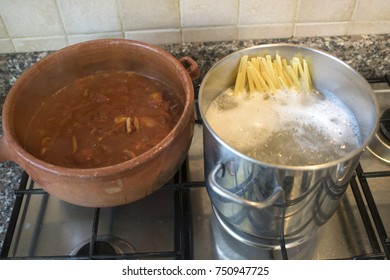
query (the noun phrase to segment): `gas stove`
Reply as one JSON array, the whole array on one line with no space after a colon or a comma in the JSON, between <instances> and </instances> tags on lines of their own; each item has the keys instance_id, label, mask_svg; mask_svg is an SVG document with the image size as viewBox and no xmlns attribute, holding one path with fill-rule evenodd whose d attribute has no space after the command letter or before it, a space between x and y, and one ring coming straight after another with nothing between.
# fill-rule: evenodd
<instances>
[{"instance_id":1,"label":"gas stove","mask_svg":"<svg viewBox=\"0 0 390 280\"><path fill-rule=\"evenodd\" d=\"M214 215L204 182L202 130L202 123L198 113L193 141L186 160L175 176L159 190L146 198L127 205L108 208L87 208L73 205L59 200L45 192L24 172L19 188L15 191L16 200L1 254L1 259L283 259L390 259L390 240L388 234L390 230L390 164L389 151L390 141L384 137L386 131L378 130L375 142L364 151L359 165L338 210L327 223L320 228L317 233L304 243L294 247L267 249L247 245L229 235ZM390 96L389 77L369 80L378 98L381 112L385 112L390 106ZM385 114L381 119L381 128L389 127L389 117Z\"/></svg>"}]
</instances>

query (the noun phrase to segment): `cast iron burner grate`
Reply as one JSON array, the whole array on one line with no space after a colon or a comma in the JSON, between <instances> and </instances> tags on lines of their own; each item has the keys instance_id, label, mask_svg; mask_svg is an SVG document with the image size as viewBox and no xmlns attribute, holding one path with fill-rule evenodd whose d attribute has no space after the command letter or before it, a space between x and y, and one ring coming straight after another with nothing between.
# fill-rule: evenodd
<instances>
[{"instance_id":1,"label":"cast iron burner grate","mask_svg":"<svg viewBox=\"0 0 390 280\"><path fill-rule=\"evenodd\" d=\"M350 184L358 206L358 208L364 224L366 232L368 236L372 250L371 254L362 255L353 257L352 259L390 259L390 240L385 228L376 204L367 180L368 178L383 177L390 177L390 172L364 172L360 164L359 164L356 170L356 175L352 180ZM367 201L368 210L365 206L364 199ZM369 218L371 214L372 219ZM381 247L382 244L383 250Z\"/></svg>"},{"instance_id":2,"label":"cast iron burner grate","mask_svg":"<svg viewBox=\"0 0 390 280\"><path fill-rule=\"evenodd\" d=\"M173 179L162 188L173 188L174 202L174 209L173 213L174 227L174 247L172 251L140 252L136 252L129 243L123 240L116 239L111 236L105 237L98 236L99 219L101 208L94 208L94 214L91 229L90 239L76 249L69 255L10 257L10 251L12 240L18 238L16 229L19 216L23 215L22 203L24 198L31 195L45 196L49 195L42 189L26 189L29 177L27 173L23 172L19 189L15 191L16 199L1 253L0 259L193 259L192 228L189 191L190 187L197 187L203 185L203 182L193 182L190 186L187 180L187 165L185 161L181 168L175 175ZM123 244L118 246L118 242Z\"/></svg>"}]
</instances>

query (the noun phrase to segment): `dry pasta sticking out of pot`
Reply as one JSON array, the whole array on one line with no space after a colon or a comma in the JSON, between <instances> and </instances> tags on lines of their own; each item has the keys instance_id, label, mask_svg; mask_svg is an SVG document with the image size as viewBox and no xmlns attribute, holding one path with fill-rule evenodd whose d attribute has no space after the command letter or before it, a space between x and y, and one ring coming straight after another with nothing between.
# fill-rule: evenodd
<instances>
[{"instance_id":1,"label":"dry pasta sticking out of pot","mask_svg":"<svg viewBox=\"0 0 390 280\"><path fill-rule=\"evenodd\" d=\"M306 59L302 59L296 56L295 56L289 61L277 54L273 60L271 55L257 56L249 58L247 54L241 57L234 87L234 94L236 97L239 93L248 92L252 95L255 91L269 93L267 92L275 93L279 90L286 89L294 89L295 91L309 93L313 92L313 87L308 66Z\"/></svg>"}]
</instances>

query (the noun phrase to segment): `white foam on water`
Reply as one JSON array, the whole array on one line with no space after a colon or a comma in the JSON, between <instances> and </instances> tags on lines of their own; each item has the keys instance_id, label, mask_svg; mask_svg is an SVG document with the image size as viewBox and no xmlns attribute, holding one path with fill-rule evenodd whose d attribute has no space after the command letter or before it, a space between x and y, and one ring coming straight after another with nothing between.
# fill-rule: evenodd
<instances>
[{"instance_id":1,"label":"white foam on water","mask_svg":"<svg viewBox=\"0 0 390 280\"><path fill-rule=\"evenodd\" d=\"M255 93L251 95L242 93L238 96L233 96L230 88L215 99L206 112L206 120L218 136L235 149L247 155L263 162L287 165L312 165L324 163L340 158L360 145L360 134L357 122L353 114L339 99L332 95L299 93L291 90L280 91L274 94Z\"/></svg>"}]
</instances>

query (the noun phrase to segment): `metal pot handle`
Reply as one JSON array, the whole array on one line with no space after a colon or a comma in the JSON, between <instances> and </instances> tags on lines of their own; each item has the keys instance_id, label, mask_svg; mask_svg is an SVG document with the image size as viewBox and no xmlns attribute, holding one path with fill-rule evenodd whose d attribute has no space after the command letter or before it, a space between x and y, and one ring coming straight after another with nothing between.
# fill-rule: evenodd
<instances>
[{"instance_id":1,"label":"metal pot handle","mask_svg":"<svg viewBox=\"0 0 390 280\"><path fill-rule=\"evenodd\" d=\"M248 206L252 208L262 209L267 207L274 203L280 198L280 206L283 206L285 203L285 194L283 188L279 186L275 187L273 192L268 198L263 201L258 202L246 200L239 196L235 194L230 192L218 184L216 177L218 171L222 169L224 165L222 163L218 163L210 173L208 177L208 181L210 189L224 198L236 203L244 206Z\"/></svg>"},{"instance_id":2,"label":"metal pot handle","mask_svg":"<svg viewBox=\"0 0 390 280\"><path fill-rule=\"evenodd\" d=\"M186 56L179 58L179 62L183 65L190 76L192 80L194 80L200 77L200 70L196 62L191 58L187 56Z\"/></svg>"}]
</instances>

